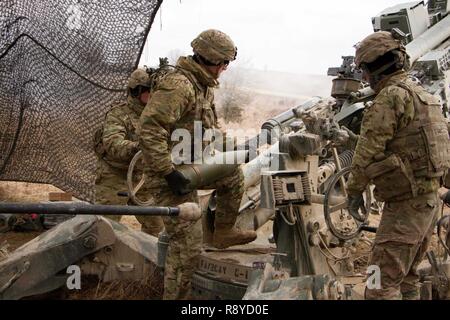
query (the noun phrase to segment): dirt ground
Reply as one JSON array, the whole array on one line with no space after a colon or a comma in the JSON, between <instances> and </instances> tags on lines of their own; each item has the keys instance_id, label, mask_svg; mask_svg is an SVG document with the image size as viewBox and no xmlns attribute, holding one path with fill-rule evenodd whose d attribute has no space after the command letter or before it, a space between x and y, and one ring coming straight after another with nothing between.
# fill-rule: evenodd
<instances>
[{"instance_id":1,"label":"dirt ground","mask_svg":"<svg viewBox=\"0 0 450 320\"><path fill-rule=\"evenodd\" d=\"M31 202L48 201L48 194L51 192L62 192L61 190L51 185L33 183L21 182L10 182L0 181L0 199L3 201L9 201L14 202L18 201L23 202Z\"/></svg>"}]
</instances>

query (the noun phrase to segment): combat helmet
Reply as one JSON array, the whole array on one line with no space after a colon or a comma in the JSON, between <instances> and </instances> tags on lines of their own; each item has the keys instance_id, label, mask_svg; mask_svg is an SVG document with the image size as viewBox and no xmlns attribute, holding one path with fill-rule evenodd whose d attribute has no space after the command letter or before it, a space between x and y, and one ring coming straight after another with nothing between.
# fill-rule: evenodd
<instances>
[{"instance_id":1,"label":"combat helmet","mask_svg":"<svg viewBox=\"0 0 450 320\"><path fill-rule=\"evenodd\" d=\"M391 67L395 65L396 69L406 68L408 64L408 56L402 40L407 36L398 29L394 29L390 32L384 31L379 31L372 34L356 45L356 50L355 63L357 68L368 66L372 64L377 64L375 70L371 70L372 73L379 74ZM386 56L391 56L391 59L379 59Z\"/></svg>"},{"instance_id":2,"label":"combat helmet","mask_svg":"<svg viewBox=\"0 0 450 320\"><path fill-rule=\"evenodd\" d=\"M213 29L209 29L204 31L197 36L191 43L191 47L193 48L194 54L201 57L207 64L212 65L218 65L224 62L229 62L235 60L237 55L237 48L231 38L226 34L218 30Z\"/></svg>"},{"instance_id":3,"label":"combat helmet","mask_svg":"<svg viewBox=\"0 0 450 320\"><path fill-rule=\"evenodd\" d=\"M134 71L131 74L128 81L128 86L127 84L128 89L135 89L139 86L150 88L151 86L151 81L150 76L146 69L144 68L139 68Z\"/></svg>"}]
</instances>

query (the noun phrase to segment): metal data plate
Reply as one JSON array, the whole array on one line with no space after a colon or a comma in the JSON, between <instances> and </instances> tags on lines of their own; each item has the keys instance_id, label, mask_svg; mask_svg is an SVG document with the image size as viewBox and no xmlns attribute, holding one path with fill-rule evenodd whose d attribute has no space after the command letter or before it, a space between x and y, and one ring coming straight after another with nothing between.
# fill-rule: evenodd
<instances>
[{"instance_id":1,"label":"metal data plate","mask_svg":"<svg viewBox=\"0 0 450 320\"><path fill-rule=\"evenodd\" d=\"M272 172L265 172L262 174L261 193L261 207L268 209L275 209L276 207L290 204L301 203L305 201L305 194L302 179L306 174L304 171L274 171Z\"/></svg>"}]
</instances>

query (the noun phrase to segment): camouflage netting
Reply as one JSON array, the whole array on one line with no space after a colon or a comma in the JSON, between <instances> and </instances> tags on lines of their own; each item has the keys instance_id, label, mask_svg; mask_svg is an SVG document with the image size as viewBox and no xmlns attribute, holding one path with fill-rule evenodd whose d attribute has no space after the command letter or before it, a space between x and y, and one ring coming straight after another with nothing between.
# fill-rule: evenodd
<instances>
[{"instance_id":1,"label":"camouflage netting","mask_svg":"<svg viewBox=\"0 0 450 320\"><path fill-rule=\"evenodd\" d=\"M127 78L137 65L147 36L156 13L162 0L10 0L2 0L0 7L0 180L36 182L52 184L84 200L92 201L96 162L93 150L93 137L103 120L106 112L112 103L124 97Z\"/></svg>"}]
</instances>

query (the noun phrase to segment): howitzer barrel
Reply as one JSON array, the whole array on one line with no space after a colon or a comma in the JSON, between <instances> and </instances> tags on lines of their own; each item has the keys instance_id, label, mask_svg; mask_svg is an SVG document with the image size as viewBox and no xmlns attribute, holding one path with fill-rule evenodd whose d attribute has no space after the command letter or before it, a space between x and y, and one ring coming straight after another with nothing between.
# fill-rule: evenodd
<instances>
[{"instance_id":1,"label":"howitzer barrel","mask_svg":"<svg viewBox=\"0 0 450 320\"><path fill-rule=\"evenodd\" d=\"M448 38L450 37L450 14L447 17L437 23L408 44L406 46L406 50L410 58L411 65L428 52L436 48L437 47ZM368 97L375 94L375 93L370 87L366 87L353 94L356 98L363 98Z\"/></svg>"},{"instance_id":2,"label":"howitzer barrel","mask_svg":"<svg viewBox=\"0 0 450 320\"><path fill-rule=\"evenodd\" d=\"M275 138L278 138L273 136L274 131L281 131L283 127L288 125L298 118L298 114L304 111L307 111L311 109L315 106L321 101L321 97L313 97L312 99L308 100L300 105L282 113L268 120L262 125L261 129L261 133L254 137L249 140L248 143L251 146L260 146L266 143L271 144L275 143Z\"/></svg>"},{"instance_id":3,"label":"howitzer barrel","mask_svg":"<svg viewBox=\"0 0 450 320\"><path fill-rule=\"evenodd\" d=\"M2 202L0 205L0 213L21 214L27 213L46 214L89 215L136 215L159 216L164 216L179 217L185 220L198 220L201 216L201 209L196 203L186 203L176 207L147 207L131 206L109 205L93 205L79 202L69 203L14 203Z\"/></svg>"},{"instance_id":4,"label":"howitzer barrel","mask_svg":"<svg viewBox=\"0 0 450 320\"><path fill-rule=\"evenodd\" d=\"M298 115L302 112L310 110L320 103L321 99L320 97L315 97L309 100L308 100L299 106L293 108L265 122L262 126L261 133L257 136L249 140L248 143L251 146L262 146L262 137L267 138L266 142L272 144L271 147L263 152L257 157L253 159L243 167L243 171L245 180L245 189L256 184L260 181L261 170L270 166L270 170L278 170L276 163L271 163L272 155L279 152L279 142L274 143L271 139L275 138L270 134L276 129L280 130L287 125L298 118Z\"/></svg>"},{"instance_id":5,"label":"howitzer barrel","mask_svg":"<svg viewBox=\"0 0 450 320\"><path fill-rule=\"evenodd\" d=\"M298 114L304 111L308 111L320 102L321 98L315 97L309 100L308 100L299 106L292 108L289 110L280 114L274 118L270 119L263 124L261 129L264 130L270 131L278 127L282 128L281 127L289 123L293 120L297 118Z\"/></svg>"},{"instance_id":6,"label":"howitzer barrel","mask_svg":"<svg viewBox=\"0 0 450 320\"><path fill-rule=\"evenodd\" d=\"M268 169L270 165L270 170L279 170L276 168L276 164L271 163L272 154L279 153L279 143L277 142L270 148L261 153L258 157L254 159L243 167L244 182L245 188L258 184L261 178L261 172L266 168Z\"/></svg>"},{"instance_id":7,"label":"howitzer barrel","mask_svg":"<svg viewBox=\"0 0 450 320\"><path fill-rule=\"evenodd\" d=\"M429 51L435 48L448 38L450 37L450 15L445 18L437 23L422 34L406 46L406 50L410 58L411 63L414 63L418 59Z\"/></svg>"}]
</instances>

